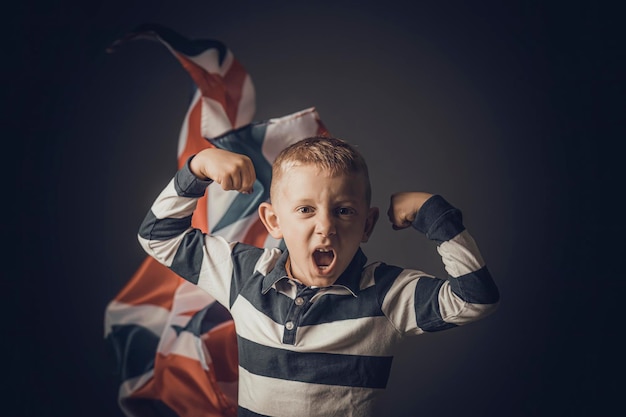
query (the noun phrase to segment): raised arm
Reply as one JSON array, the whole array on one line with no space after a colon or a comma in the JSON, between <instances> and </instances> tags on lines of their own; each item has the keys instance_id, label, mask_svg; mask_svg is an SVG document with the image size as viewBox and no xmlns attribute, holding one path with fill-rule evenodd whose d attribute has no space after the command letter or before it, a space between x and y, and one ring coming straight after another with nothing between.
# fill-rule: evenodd
<instances>
[{"instance_id":1,"label":"raised arm","mask_svg":"<svg viewBox=\"0 0 626 417\"><path fill-rule=\"evenodd\" d=\"M408 332L438 331L464 324L484 317L494 311L499 301L499 292L474 240L463 225L461 212L440 196L421 192L405 192L392 195L388 215L393 228L397 230L411 226L436 243L447 273L447 279L438 279L422 272L405 270L390 289L385 298L385 308L391 317L400 317L394 310L396 304L407 297L413 297L415 321L404 318L395 323L398 328Z\"/></svg>"},{"instance_id":2,"label":"raised arm","mask_svg":"<svg viewBox=\"0 0 626 417\"><path fill-rule=\"evenodd\" d=\"M204 288L223 304L227 302L232 271L231 253L235 244L226 241L220 237L203 234L201 230L192 228L192 216L197 204L197 200L204 195L209 184L216 182L226 190L236 190L242 192L250 192L255 179L255 172L250 159L246 156L210 147L200 152L189 160L176 174L155 200L140 227L138 235L138 241L147 253L185 279Z\"/></svg>"}]
</instances>

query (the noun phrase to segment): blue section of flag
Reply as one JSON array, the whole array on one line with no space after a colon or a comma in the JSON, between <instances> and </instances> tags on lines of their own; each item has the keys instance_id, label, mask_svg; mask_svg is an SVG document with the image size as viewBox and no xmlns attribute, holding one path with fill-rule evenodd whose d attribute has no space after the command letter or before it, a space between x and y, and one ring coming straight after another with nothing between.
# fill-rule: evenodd
<instances>
[{"instance_id":1,"label":"blue section of flag","mask_svg":"<svg viewBox=\"0 0 626 417\"><path fill-rule=\"evenodd\" d=\"M250 124L236 130L231 131L221 136L208 140L219 148L246 155L251 158L256 172L256 179L253 192L249 194L238 193L223 217L210 229L213 234L226 227L256 212L260 203L268 200L271 180L271 165L262 153L262 148L267 128L266 123L259 122Z\"/></svg>"},{"instance_id":2,"label":"blue section of flag","mask_svg":"<svg viewBox=\"0 0 626 417\"><path fill-rule=\"evenodd\" d=\"M161 25L152 23L139 25L139 26L111 46L111 50L121 43L140 37L144 37L151 35L158 37L163 42L170 45L173 50L191 57L199 55L207 50L215 48L218 52L218 64L222 65L228 50L224 43L213 39L189 39L170 29Z\"/></svg>"},{"instance_id":3,"label":"blue section of flag","mask_svg":"<svg viewBox=\"0 0 626 417\"><path fill-rule=\"evenodd\" d=\"M154 368L155 356L160 337L148 329L139 325L131 324L129 325L113 325L110 333L107 338L109 345L113 348L118 366L119 377L123 381L139 376Z\"/></svg>"}]
</instances>

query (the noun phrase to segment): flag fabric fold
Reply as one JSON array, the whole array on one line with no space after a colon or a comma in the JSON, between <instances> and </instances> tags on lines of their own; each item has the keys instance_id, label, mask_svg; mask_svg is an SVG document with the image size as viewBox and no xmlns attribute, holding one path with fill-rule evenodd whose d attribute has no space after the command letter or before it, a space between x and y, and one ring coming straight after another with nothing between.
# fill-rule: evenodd
<instances>
[{"instance_id":1,"label":"flag fabric fold","mask_svg":"<svg viewBox=\"0 0 626 417\"><path fill-rule=\"evenodd\" d=\"M107 306L105 312L105 338L114 353L120 382L118 400L121 410L129 417L160 416L198 417L228 417L236 415L238 370L237 341L233 322L229 312L209 295L151 258L147 256L128 282ZM110 51L136 39L148 39L160 42L174 55L191 77L195 90L182 124L178 140L177 161L180 168L190 156L207 147L216 147L248 155L253 162L258 176L251 196L210 186L193 214L192 225L207 232L260 247L278 247L283 243L270 237L260 221L256 211L259 204L268 200L271 177L271 164L281 149L308 136L328 133L315 108L305 109L285 116L253 122L255 110L255 91L250 75L222 42L210 39L190 40L166 27L152 24L141 26L112 44Z\"/></svg>"}]
</instances>

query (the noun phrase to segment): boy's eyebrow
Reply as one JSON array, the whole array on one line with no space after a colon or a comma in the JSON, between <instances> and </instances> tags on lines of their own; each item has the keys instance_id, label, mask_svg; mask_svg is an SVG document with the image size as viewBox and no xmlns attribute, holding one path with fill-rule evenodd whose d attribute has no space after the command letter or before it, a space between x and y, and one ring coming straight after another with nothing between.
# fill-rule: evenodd
<instances>
[{"instance_id":1,"label":"boy's eyebrow","mask_svg":"<svg viewBox=\"0 0 626 417\"><path fill-rule=\"evenodd\" d=\"M358 204L361 198L349 198L340 198L333 201L333 205L345 205L350 204L354 205ZM295 198L291 201L294 205L315 203L315 198L302 197L304 198ZM364 196L362 199L365 200Z\"/></svg>"}]
</instances>

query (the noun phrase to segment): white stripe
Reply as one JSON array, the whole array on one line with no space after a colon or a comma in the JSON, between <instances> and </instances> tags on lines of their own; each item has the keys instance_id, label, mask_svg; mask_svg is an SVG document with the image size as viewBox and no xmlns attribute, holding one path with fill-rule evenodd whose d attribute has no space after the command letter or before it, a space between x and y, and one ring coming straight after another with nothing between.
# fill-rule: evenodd
<instances>
[{"instance_id":1,"label":"white stripe","mask_svg":"<svg viewBox=\"0 0 626 417\"><path fill-rule=\"evenodd\" d=\"M203 263L200 271L197 285L210 294L221 304L228 307L230 296L230 286L233 268L231 255L233 247L236 243L230 243L220 236L211 236L207 235L205 238Z\"/></svg>"},{"instance_id":2,"label":"white stripe","mask_svg":"<svg viewBox=\"0 0 626 417\"><path fill-rule=\"evenodd\" d=\"M236 118L234 127L237 128L250 123L254 116L256 110L255 95L255 90L254 85L250 76L246 74L241 90L241 98L238 104Z\"/></svg>"},{"instance_id":3,"label":"white stripe","mask_svg":"<svg viewBox=\"0 0 626 417\"><path fill-rule=\"evenodd\" d=\"M179 139L177 153L177 159L181 156L185 149L187 143L189 131L189 121L190 115L194 107L195 107L201 96L200 90L196 89L194 95L188 108L182 124L180 133L179 134Z\"/></svg>"},{"instance_id":4,"label":"white stripe","mask_svg":"<svg viewBox=\"0 0 626 417\"><path fill-rule=\"evenodd\" d=\"M360 290L363 290L375 285L375 277L374 273L376 269L380 264L380 262L374 262L374 263L367 265L364 267L360 283Z\"/></svg>"},{"instance_id":5,"label":"white stripe","mask_svg":"<svg viewBox=\"0 0 626 417\"><path fill-rule=\"evenodd\" d=\"M464 320L463 318L457 317L464 309L468 303L461 299L453 292L449 282L446 282L440 289L438 296L439 307L441 316L443 320L450 323L461 324L472 321L468 319Z\"/></svg>"},{"instance_id":6,"label":"white stripe","mask_svg":"<svg viewBox=\"0 0 626 417\"><path fill-rule=\"evenodd\" d=\"M315 384L283 380L255 375L239 367L239 405L256 413L278 417L292 417L296 416L323 417L341 415L341 417L370 417L373 400L384 391L380 389L360 388Z\"/></svg>"},{"instance_id":7,"label":"white stripe","mask_svg":"<svg viewBox=\"0 0 626 417\"><path fill-rule=\"evenodd\" d=\"M239 193L233 190L225 191L219 184L215 183L207 189L208 215L208 224L212 227L218 224L219 220L223 217L226 212ZM227 240L233 240L227 238Z\"/></svg>"},{"instance_id":8,"label":"white stripe","mask_svg":"<svg viewBox=\"0 0 626 417\"><path fill-rule=\"evenodd\" d=\"M154 372L151 368L151 370L139 376L123 381L118 390L118 400L120 407L126 416L131 417L135 417L136 415L134 407L129 407L128 404L133 404L136 400L131 397L132 393L144 386L149 381L153 378Z\"/></svg>"},{"instance_id":9,"label":"white stripe","mask_svg":"<svg viewBox=\"0 0 626 417\"><path fill-rule=\"evenodd\" d=\"M138 235L138 241L142 248L151 256L159 262L168 267L172 267L171 266L181 242L183 235L173 239L164 241L152 240L148 240Z\"/></svg>"},{"instance_id":10,"label":"white stripe","mask_svg":"<svg viewBox=\"0 0 626 417\"><path fill-rule=\"evenodd\" d=\"M151 209L155 216L159 219L171 218L178 219L191 215L195 209L197 204L197 198L180 197L177 193L174 184L175 179L173 177L159 195L152 206Z\"/></svg>"},{"instance_id":11,"label":"white stripe","mask_svg":"<svg viewBox=\"0 0 626 417\"><path fill-rule=\"evenodd\" d=\"M236 330L237 334L245 338L267 346L286 348L281 344L284 326L275 322L269 317L259 312L250 302L240 295L236 299L231 308L231 314L235 317L239 317L244 319L236 321ZM255 320L245 319L247 317L253 317Z\"/></svg>"},{"instance_id":12,"label":"white stripe","mask_svg":"<svg viewBox=\"0 0 626 417\"><path fill-rule=\"evenodd\" d=\"M198 350L200 339L190 332L183 331L178 336L172 328L168 328L163 334L159 344L158 353L164 356L173 354L200 361L200 355Z\"/></svg>"},{"instance_id":13,"label":"white stripe","mask_svg":"<svg viewBox=\"0 0 626 417\"><path fill-rule=\"evenodd\" d=\"M453 292L451 287L447 281L440 290L438 299L440 308L440 313L445 322L463 325L472 322L489 314L496 309L497 304L474 304L464 301Z\"/></svg>"},{"instance_id":14,"label":"white stripe","mask_svg":"<svg viewBox=\"0 0 626 417\"><path fill-rule=\"evenodd\" d=\"M232 129L233 127L222 104L208 97L202 97L201 128L201 135L206 138L213 138L223 134Z\"/></svg>"},{"instance_id":15,"label":"white stripe","mask_svg":"<svg viewBox=\"0 0 626 417\"><path fill-rule=\"evenodd\" d=\"M113 326L132 325L139 325L149 330L156 335L159 335L163 329L169 315L169 310L159 306L148 304L137 305L120 302L114 300L107 305L105 319L105 338L111 333Z\"/></svg>"},{"instance_id":16,"label":"white stripe","mask_svg":"<svg viewBox=\"0 0 626 417\"><path fill-rule=\"evenodd\" d=\"M389 348L397 343L401 336L391 324L387 318L382 316L366 317L300 327L297 332L296 343L292 350L300 351L305 350L309 352L320 352L367 356L389 356L393 354Z\"/></svg>"},{"instance_id":17,"label":"white stripe","mask_svg":"<svg viewBox=\"0 0 626 417\"><path fill-rule=\"evenodd\" d=\"M415 290L417 282L421 277L430 277L419 271L405 269L397 277L384 299L382 307L383 311L398 330L403 333L408 332L411 334L420 334L424 332L416 326L416 317L414 304Z\"/></svg>"},{"instance_id":18,"label":"white stripe","mask_svg":"<svg viewBox=\"0 0 626 417\"><path fill-rule=\"evenodd\" d=\"M316 134L318 129L317 118L317 113L314 108L309 108L283 117L269 119L267 128L266 135L262 148L262 152L266 159L271 163L273 162L280 151L289 145L305 138Z\"/></svg>"},{"instance_id":19,"label":"white stripe","mask_svg":"<svg viewBox=\"0 0 626 417\"><path fill-rule=\"evenodd\" d=\"M455 278L478 270L484 266L484 261L474 240L468 232L465 230L454 238L438 246L437 249L442 258L447 272L450 276Z\"/></svg>"},{"instance_id":20,"label":"white stripe","mask_svg":"<svg viewBox=\"0 0 626 417\"><path fill-rule=\"evenodd\" d=\"M258 219L258 216L256 212L253 213L245 217L241 218L227 226L215 232L214 235L221 236L227 240L231 242L239 242L243 241L249 230L251 226L255 224Z\"/></svg>"},{"instance_id":21,"label":"white stripe","mask_svg":"<svg viewBox=\"0 0 626 417\"><path fill-rule=\"evenodd\" d=\"M269 271L273 269L278 259L282 253L279 249L275 248L266 248L261 256L257 261L254 269L263 275L268 275Z\"/></svg>"},{"instance_id":22,"label":"white stripe","mask_svg":"<svg viewBox=\"0 0 626 417\"><path fill-rule=\"evenodd\" d=\"M215 299L208 294L203 290L188 282L182 282L180 286L177 288L173 298L172 310L165 328L161 335L157 351L162 354L166 355L171 354L176 354L198 360L204 364L203 348L201 340L190 332L181 332L179 336L173 326L184 328L189 322L194 314L198 311L215 302Z\"/></svg>"},{"instance_id":23,"label":"white stripe","mask_svg":"<svg viewBox=\"0 0 626 417\"><path fill-rule=\"evenodd\" d=\"M183 315L188 316L190 312L193 313L200 310L216 301L212 296L198 286L184 280L178 287L173 298L172 313L174 315Z\"/></svg>"},{"instance_id":24,"label":"white stripe","mask_svg":"<svg viewBox=\"0 0 626 417\"><path fill-rule=\"evenodd\" d=\"M297 332L295 345L287 345L282 343L284 325L275 322L269 317L261 313L247 300L240 295L232 306L231 313L236 317L255 317L254 320L238 319L236 326L236 331L239 336L269 347L297 352L321 352L339 354L379 356L387 356L391 354L388 348L395 343L400 336L384 316L360 318L300 327Z\"/></svg>"}]
</instances>

